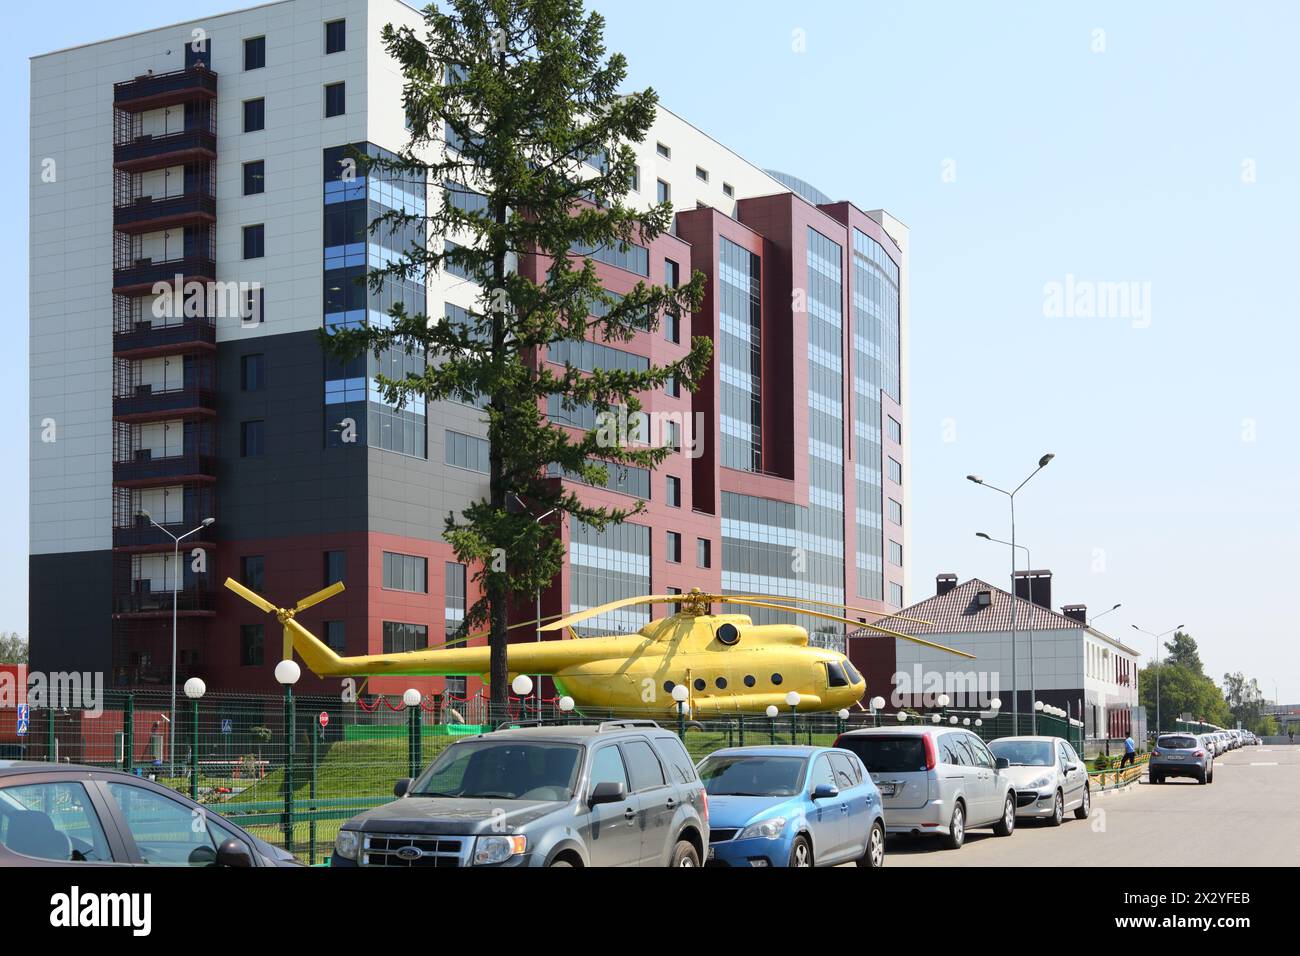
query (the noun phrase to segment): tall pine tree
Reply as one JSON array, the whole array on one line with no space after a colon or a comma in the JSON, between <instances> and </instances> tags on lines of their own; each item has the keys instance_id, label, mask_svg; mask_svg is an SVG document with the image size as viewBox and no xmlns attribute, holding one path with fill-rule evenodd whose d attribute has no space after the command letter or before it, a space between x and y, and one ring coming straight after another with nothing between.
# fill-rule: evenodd
<instances>
[{"instance_id":1,"label":"tall pine tree","mask_svg":"<svg viewBox=\"0 0 1300 956\"><path fill-rule=\"evenodd\" d=\"M507 624L513 595L532 595L547 586L564 566L564 546L554 527L535 518L553 511L601 529L643 509L591 507L553 478L557 469L600 487L620 466L655 467L672 451L669 447L608 441L609 429L595 428L576 439L542 413L553 395L568 409L588 407L598 414L641 411L639 396L676 380L692 391L712 359L711 341L697 337L681 361L639 370L556 370L543 361L547 348L566 341L622 342L657 328L664 314L696 311L702 299L704 278L698 271L684 287L668 288L642 281L621 298L605 292L589 254L644 246L670 228L672 212L667 202L646 210L624 204L636 170L632 143L642 142L653 121L658 99L652 89L621 95L627 61L604 48L604 18L584 10L581 0L449 0L423 10L423 31L389 25L382 32L383 45L401 66L411 141L394 157L356 157L362 171L428 183L430 200L424 212L389 211L370 224L371 232L423 229L429 237L368 278L376 290L386 278L425 278L449 270L472 279L481 291L475 308L458 322L392 308L390 324L338 330L324 338L328 352L341 360L389 350L425 355L424 371L398 379L375 376L386 402L402 405L416 397L477 403L484 408L489 449L488 497L447 518L443 534L485 595L468 610L464 627L489 622L491 710L499 716L507 702ZM516 268L521 261L541 263L537 270Z\"/></svg>"}]
</instances>

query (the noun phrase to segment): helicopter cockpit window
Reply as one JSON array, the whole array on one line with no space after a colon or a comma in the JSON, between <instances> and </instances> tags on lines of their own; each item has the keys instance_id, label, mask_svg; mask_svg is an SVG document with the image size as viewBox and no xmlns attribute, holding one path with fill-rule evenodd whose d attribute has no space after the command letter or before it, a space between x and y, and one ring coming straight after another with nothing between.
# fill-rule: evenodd
<instances>
[{"instance_id":1,"label":"helicopter cockpit window","mask_svg":"<svg viewBox=\"0 0 1300 956\"><path fill-rule=\"evenodd\" d=\"M862 675L847 658L843 663L851 683L856 684L863 682Z\"/></svg>"},{"instance_id":2,"label":"helicopter cockpit window","mask_svg":"<svg viewBox=\"0 0 1300 956\"><path fill-rule=\"evenodd\" d=\"M849 686L850 682L843 666L840 662L834 661L826 662L828 677L828 686L832 688L839 687Z\"/></svg>"}]
</instances>

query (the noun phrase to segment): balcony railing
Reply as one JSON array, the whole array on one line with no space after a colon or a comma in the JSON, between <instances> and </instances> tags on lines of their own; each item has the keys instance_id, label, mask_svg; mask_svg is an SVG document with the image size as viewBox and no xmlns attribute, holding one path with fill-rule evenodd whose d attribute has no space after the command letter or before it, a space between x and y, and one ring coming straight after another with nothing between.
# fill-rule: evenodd
<instances>
[{"instance_id":1,"label":"balcony railing","mask_svg":"<svg viewBox=\"0 0 1300 956\"><path fill-rule=\"evenodd\" d=\"M118 549L131 548L143 549L163 545L170 551L174 540L144 517L137 515L131 523L113 528L113 547ZM187 502L184 520L164 523L167 530L178 536L200 526L207 515ZM208 547L212 545L211 530L206 528L201 532L186 539L182 550L200 547Z\"/></svg>"},{"instance_id":2,"label":"balcony railing","mask_svg":"<svg viewBox=\"0 0 1300 956\"><path fill-rule=\"evenodd\" d=\"M170 614L173 602L173 591L134 590L129 593L114 595L114 612L120 614ZM177 613L213 612L215 608L215 594L209 589L204 588L184 587L175 592Z\"/></svg>"},{"instance_id":3,"label":"balcony railing","mask_svg":"<svg viewBox=\"0 0 1300 956\"><path fill-rule=\"evenodd\" d=\"M178 164L202 158L212 159L216 157L216 134L208 129L195 128L158 136L141 135L128 142L119 143L114 146L114 165L125 170L150 168L161 164L164 159Z\"/></svg>"},{"instance_id":4,"label":"balcony railing","mask_svg":"<svg viewBox=\"0 0 1300 956\"><path fill-rule=\"evenodd\" d=\"M163 391L154 391L149 385L140 385L130 394L113 396L113 414L117 417L141 416L162 413L174 413L193 409L216 410L216 395L213 389L206 387L189 386L178 389Z\"/></svg>"},{"instance_id":5,"label":"balcony railing","mask_svg":"<svg viewBox=\"0 0 1300 956\"><path fill-rule=\"evenodd\" d=\"M161 198L139 197L134 202L114 208L114 228L124 232L147 232L183 224L215 221L216 203L215 197L201 192Z\"/></svg>"},{"instance_id":6,"label":"balcony railing","mask_svg":"<svg viewBox=\"0 0 1300 956\"><path fill-rule=\"evenodd\" d=\"M179 455L164 457L154 457L146 450L137 453L135 459L113 462L113 481L120 484L143 484L160 480L172 480L214 478L216 473L216 459L214 455L195 452L185 452Z\"/></svg>"},{"instance_id":7,"label":"balcony railing","mask_svg":"<svg viewBox=\"0 0 1300 956\"><path fill-rule=\"evenodd\" d=\"M122 110L138 111L193 99L216 98L218 75L202 65L160 74L148 74L114 84L114 105Z\"/></svg>"},{"instance_id":8,"label":"balcony railing","mask_svg":"<svg viewBox=\"0 0 1300 956\"><path fill-rule=\"evenodd\" d=\"M117 330L114 335L114 352L118 354L165 350L194 345L215 345L216 329L214 321L206 317L191 317L172 324L160 326L145 320L136 322L128 327Z\"/></svg>"},{"instance_id":9,"label":"balcony railing","mask_svg":"<svg viewBox=\"0 0 1300 956\"><path fill-rule=\"evenodd\" d=\"M198 278L215 280L216 271L214 259L204 256L190 256L158 262L150 259L139 259L130 265L114 269L114 291L123 294L141 288L148 289L158 282L172 282L177 274L186 279Z\"/></svg>"}]
</instances>

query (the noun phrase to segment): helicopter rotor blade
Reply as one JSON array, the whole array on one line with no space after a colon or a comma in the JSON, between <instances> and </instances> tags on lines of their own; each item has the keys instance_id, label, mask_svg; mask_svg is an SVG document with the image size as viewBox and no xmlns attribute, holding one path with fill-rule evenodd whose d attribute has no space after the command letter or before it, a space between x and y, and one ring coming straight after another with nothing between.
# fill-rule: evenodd
<instances>
[{"instance_id":1,"label":"helicopter rotor blade","mask_svg":"<svg viewBox=\"0 0 1300 956\"><path fill-rule=\"evenodd\" d=\"M228 577L225 582L225 587L243 598L266 613L277 613L279 608L269 602L253 591L234 579Z\"/></svg>"},{"instance_id":2,"label":"helicopter rotor blade","mask_svg":"<svg viewBox=\"0 0 1300 956\"><path fill-rule=\"evenodd\" d=\"M539 630L546 631L561 630L571 625L609 611L631 606L664 603L686 603L692 600L714 599L711 604L723 600L722 596L709 594L687 593L671 595L656 595L621 599L581 611L542 626Z\"/></svg>"},{"instance_id":3,"label":"helicopter rotor blade","mask_svg":"<svg viewBox=\"0 0 1300 956\"><path fill-rule=\"evenodd\" d=\"M975 659L975 655L886 628L862 623L858 621L820 612L767 602L753 601L747 603L751 606L763 607L835 621L850 625L855 628L868 628L890 636L971 659Z\"/></svg>"},{"instance_id":4,"label":"helicopter rotor blade","mask_svg":"<svg viewBox=\"0 0 1300 956\"><path fill-rule=\"evenodd\" d=\"M293 609L295 613L304 610L329 598L345 590L344 582L340 581L332 584L325 588L299 600Z\"/></svg>"},{"instance_id":5,"label":"helicopter rotor blade","mask_svg":"<svg viewBox=\"0 0 1300 956\"><path fill-rule=\"evenodd\" d=\"M842 609L847 612L874 616L877 620L888 619L932 626L933 622L912 618L890 613L855 607L845 604L810 599L789 597L781 595L722 595L723 602L742 604L757 600L772 600L790 604L805 604Z\"/></svg>"},{"instance_id":6,"label":"helicopter rotor blade","mask_svg":"<svg viewBox=\"0 0 1300 956\"><path fill-rule=\"evenodd\" d=\"M430 645L429 649L435 649L452 646L473 639L484 637L490 635L490 629L485 629L456 637L437 645ZM514 624L507 627L508 631L558 619L563 615L556 614Z\"/></svg>"}]
</instances>

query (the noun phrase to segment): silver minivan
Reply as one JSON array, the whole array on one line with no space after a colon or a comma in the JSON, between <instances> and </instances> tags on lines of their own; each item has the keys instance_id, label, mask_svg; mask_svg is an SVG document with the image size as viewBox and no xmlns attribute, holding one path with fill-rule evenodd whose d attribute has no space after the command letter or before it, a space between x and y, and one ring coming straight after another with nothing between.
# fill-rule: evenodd
<instances>
[{"instance_id":1,"label":"silver minivan","mask_svg":"<svg viewBox=\"0 0 1300 956\"><path fill-rule=\"evenodd\" d=\"M969 828L990 827L998 837L1013 834L1016 820L1016 795L1006 771L1008 762L996 758L980 738L967 730L944 726L914 727L856 729L841 735L834 745L857 754L881 792L887 834L941 835L947 848L960 849Z\"/></svg>"}]
</instances>

